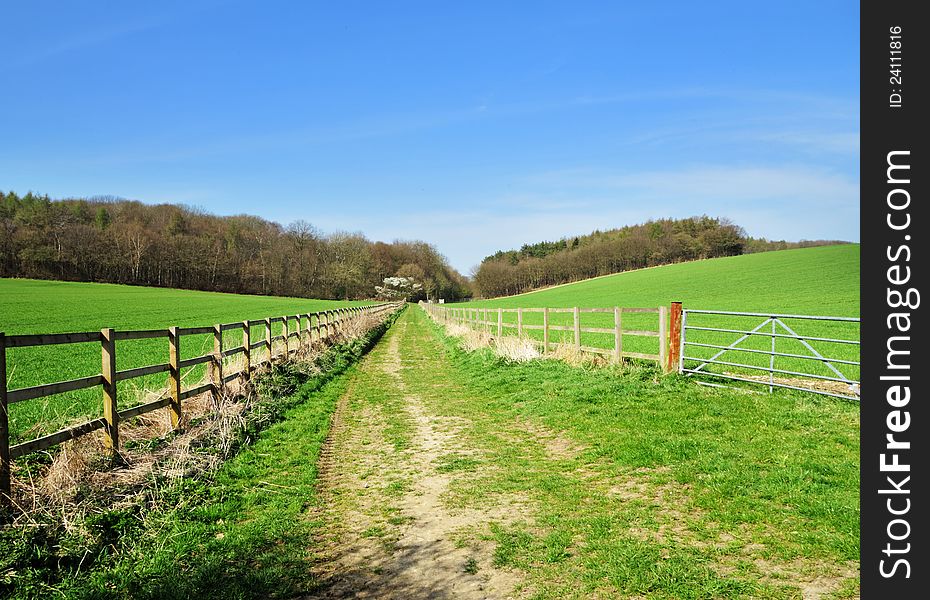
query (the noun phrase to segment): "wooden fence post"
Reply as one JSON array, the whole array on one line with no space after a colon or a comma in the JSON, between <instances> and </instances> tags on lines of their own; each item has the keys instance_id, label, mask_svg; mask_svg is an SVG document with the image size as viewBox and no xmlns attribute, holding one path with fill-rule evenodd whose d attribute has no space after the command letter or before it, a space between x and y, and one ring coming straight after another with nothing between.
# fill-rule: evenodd
<instances>
[{"instance_id":1,"label":"wooden fence post","mask_svg":"<svg viewBox=\"0 0 930 600\"><path fill-rule=\"evenodd\" d=\"M246 319L242 324L242 331L244 354L244 364L242 373L243 373L245 381L251 380L251 344L250 327L249 323Z\"/></svg>"},{"instance_id":2,"label":"wooden fence post","mask_svg":"<svg viewBox=\"0 0 930 600\"><path fill-rule=\"evenodd\" d=\"M180 338L178 327L174 326L169 328L169 392L170 396L169 413L172 428L178 428L181 418L181 401L180 397L181 391L180 358L181 354L180 345Z\"/></svg>"},{"instance_id":3,"label":"wooden fence post","mask_svg":"<svg viewBox=\"0 0 930 600\"><path fill-rule=\"evenodd\" d=\"M659 307L659 364L662 369L665 369L667 365L668 345L667 317L668 309L665 305Z\"/></svg>"},{"instance_id":4,"label":"wooden fence post","mask_svg":"<svg viewBox=\"0 0 930 600\"><path fill-rule=\"evenodd\" d=\"M113 328L106 328L101 331L102 382L103 400L103 415L106 422L104 443L113 456L119 452L119 419L117 403L117 388L115 376L116 370L116 349Z\"/></svg>"},{"instance_id":5,"label":"wooden fence post","mask_svg":"<svg viewBox=\"0 0 930 600\"><path fill-rule=\"evenodd\" d=\"M666 368L666 372L677 371L679 367L681 344L681 336L682 332L681 328L682 302L672 302L671 305L669 331L669 345L668 362Z\"/></svg>"},{"instance_id":6,"label":"wooden fence post","mask_svg":"<svg viewBox=\"0 0 930 600\"><path fill-rule=\"evenodd\" d=\"M497 335L499 338L502 337L502 331L503 327L502 318L503 312L502 308L497 308Z\"/></svg>"},{"instance_id":7,"label":"wooden fence post","mask_svg":"<svg viewBox=\"0 0 930 600\"><path fill-rule=\"evenodd\" d=\"M622 338L622 307L614 307L614 314L615 340L613 358L613 362L616 364L620 364L622 360L622 347L623 343Z\"/></svg>"},{"instance_id":8,"label":"wooden fence post","mask_svg":"<svg viewBox=\"0 0 930 600\"><path fill-rule=\"evenodd\" d=\"M289 355L289 340L288 335L289 323L290 322L286 314L283 318L283 328L282 332L284 344L284 355L285 360Z\"/></svg>"},{"instance_id":9,"label":"wooden fence post","mask_svg":"<svg viewBox=\"0 0 930 600\"><path fill-rule=\"evenodd\" d=\"M547 306L543 310L543 354L548 353L549 349L549 310Z\"/></svg>"},{"instance_id":10,"label":"wooden fence post","mask_svg":"<svg viewBox=\"0 0 930 600\"><path fill-rule=\"evenodd\" d=\"M0 331L0 507L6 507L10 505L11 481L11 464L9 438L9 428L7 386L6 359L5 334Z\"/></svg>"},{"instance_id":11,"label":"wooden fence post","mask_svg":"<svg viewBox=\"0 0 930 600\"><path fill-rule=\"evenodd\" d=\"M517 307L517 327L518 337L522 337L523 333L523 318L522 307Z\"/></svg>"},{"instance_id":12,"label":"wooden fence post","mask_svg":"<svg viewBox=\"0 0 930 600\"><path fill-rule=\"evenodd\" d=\"M573 307L574 333L574 344L575 348L580 350L580 312L579 307Z\"/></svg>"},{"instance_id":13,"label":"wooden fence post","mask_svg":"<svg viewBox=\"0 0 930 600\"><path fill-rule=\"evenodd\" d=\"M272 352L272 330L271 317L265 319L265 341L266 359L270 366L273 357Z\"/></svg>"},{"instance_id":14,"label":"wooden fence post","mask_svg":"<svg viewBox=\"0 0 930 600\"><path fill-rule=\"evenodd\" d=\"M211 376L213 385L212 394L214 402L214 406L219 406L220 400L225 386L223 380L223 350L222 329L221 324L214 325L214 355L212 363Z\"/></svg>"}]
</instances>

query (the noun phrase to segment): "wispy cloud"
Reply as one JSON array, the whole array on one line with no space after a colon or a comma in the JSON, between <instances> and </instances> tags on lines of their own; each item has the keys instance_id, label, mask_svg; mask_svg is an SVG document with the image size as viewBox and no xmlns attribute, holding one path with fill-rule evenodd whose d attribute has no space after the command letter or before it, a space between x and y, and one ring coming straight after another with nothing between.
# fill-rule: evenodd
<instances>
[{"instance_id":1,"label":"wispy cloud","mask_svg":"<svg viewBox=\"0 0 930 600\"><path fill-rule=\"evenodd\" d=\"M360 229L375 239L420 238L437 245L463 273L498 249L518 248L522 244L623 226L657 218L695 216L703 213L732 219L751 235L790 240L825 238L858 240L858 183L838 174L794 166L732 168L716 164L675 170L626 173L597 169L574 169L537 174L524 179L524 191L490 200L476 198L459 204L476 207L468 210L426 210L414 204L392 206L390 217L380 214L361 216L356 213L327 212L319 217L316 224L325 230Z\"/></svg>"},{"instance_id":2,"label":"wispy cloud","mask_svg":"<svg viewBox=\"0 0 930 600\"><path fill-rule=\"evenodd\" d=\"M825 132L785 131L758 135L754 137L759 141L779 143L799 147L815 154L830 153L858 156L860 151L860 136L858 132L837 132L833 133Z\"/></svg>"},{"instance_id":3,"label":"wispy cloud","mask_svg":"<svg viewBox=\"0 0 930 600\"><path fill-rule=\"evenodd\" d=\"M9 70L30 67L59 56L76 52L151 29L164 24L167 20L163 18L154 18L144 20L122 23L103 28L81 32L51 44L43 45L38 49L34 51L12 56L7 60L0 61L0 70Z\"/></svg>"},{"instance_id":4,"label":"wispy cloud","mask_svg":"<svg viewBox=\"0 0 930 600\"><path fill-rule=\"evenodd\" d=\"M776 166L736 167L717 165L706 165L674 170L651 170L632 173L618 172L602 169L575 169L555 171L535 175L528 179L537 186L565 191L582 190L588 193L595 189L615 197L620 201L627 199L642 201L663 201L671 204L701 202L708 206L718 206L722 202L805 201L827 206L857 203L859 198L858 183L841 174L802 166Z\"/></svg>"},{"instance_id":5,"label":"wispy cloud","mask_svg":"<svg viewBox=\"0 0 930 600\"><path fill-rule=\"evenodd\" d=\"M60 56L74 53L167 25L183 16L219 8L230 0L197 0L169 9L157 4L147 7L150 14L125 20L120 22L117 16L107 14L114 21L105 27L87 28L53 41L44 39L41 33L36 31L33 39L40 43L37 49L28 49L20 54L12 54L6 57L0 56L0 71L31 67ZM35 31L33 24L29 24L31 29Z\"/></svg>"}]
</instances>

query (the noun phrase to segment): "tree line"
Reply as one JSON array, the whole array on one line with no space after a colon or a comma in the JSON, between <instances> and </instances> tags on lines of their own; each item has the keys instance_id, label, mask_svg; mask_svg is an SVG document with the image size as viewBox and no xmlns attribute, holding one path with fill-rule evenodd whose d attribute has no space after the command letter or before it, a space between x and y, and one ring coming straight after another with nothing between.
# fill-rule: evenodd
<instances>
[{"instance_id":1,"label":"tree line","mask_svg":"<svg viewBox=\"0 0 930 600\"><path fill-rule=\"evenodd\" d=\"M748 237L743 229L728 220L704 216L683 219L662 219L605 231L595 231L588 235L524 245L518 250L499 251L483 260L473 274L473 283L476 294L486 298L522 293L536 288L575 281L639 268L692 260L842 242L821 240L796 242L776 241Z\"/></svg>"},{"instance_id":2,"label":"tree line","mask_svg":"<svg viewBox=\"0 0 930 600\"><path fill-rule=\"evenodd\" d=\"M431 298L460 299L470 296L468 280L453 269L435 248L422 241L372 242L359 233L323 234L304 220L284 226L252 215L220 217L191 207L168 204L151 205L109 197L55 200L31 192L21 196L0 190L0 276L103 282L253 294L339 299L372 298L386 277L410 277L421 285L412 300Z\"/></svg>"}]
</instances>

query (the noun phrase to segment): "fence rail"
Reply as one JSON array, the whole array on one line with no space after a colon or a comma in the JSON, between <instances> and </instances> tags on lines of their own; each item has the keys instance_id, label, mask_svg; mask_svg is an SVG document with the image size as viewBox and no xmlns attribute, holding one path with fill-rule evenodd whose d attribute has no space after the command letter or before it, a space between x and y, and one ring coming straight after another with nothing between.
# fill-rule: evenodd
<instances>
[{"instance_id":1,"label":"fence rail","mask_svg":"<svg viewBox=\"0 0 930 600\"><path fill-rule=\"evenodd\" d=\"M456 323L475 329L483 329L503 337L505 329L515 330L518 337L524 337L525 331L542 331L542 340L526 339L541 347L543 354L561 346L572 347L581 352L608 355L613 363L620 363L625 357L654 361L667 370L678 366L677 343L670 344L669 331L680 331L678 320L681 314L681 303L673 302L671 306L645 307L500 308L457 307L421 302L420 304L434 320L444 323ZM645 338L658 338L658 353L632 351L624 348L624 340L626 336ZM624 326L624 315L655 315L657 330L633 329ZM613 338L613 348L582 345L582 333L604 334ZM582 326L582 314L603 314L605 318L613 314L613 327ZM556 325L551 322L550 314L572 313L572 325ZM551 341L550 332L571 332L574 340L569 344ZM542 325L524 323L524 314L542 313ZM503 317L505 313L516 313L516 322L506 322ZM638 323L641 328L643 323L640 318Z\"/></svg>"},{"instance_id":2,"label":"fence rail","mask_svg":"<svg viewBox=\"0 0 930 600\"><path fill-rule=\"evenodd\" d=\"M108 328L95 332L25 335L7 335L0 331L0 502L9 497L11 460L102 429L105 433L105 443L113 453L119 450L119 421L167 407L173 428L179 426L183 400L209 391L217 400L227 383L237 378L248 380L255 368L271 363L277 358L288 357L316 343L321 343L343 330L349 323L366 315L376 315L397 310L401 303L384 303L363 307L347 307L324 311L199 327L173 327L162 329L118 331ZM101 345L101 373L85 377L16 389L8 390L6 349L61 344L81 344L96 343ZM8 405L96 386L102 387L103 416L10 447ZM168 338L168 362L117 371L117 341L157 338ZM168 372L168 384L163 396L154 401L120 410L117 403L117 383L162 372ZM211 353L180 360L180 347L183 336L214 334L214 347ZM180 370L200 364L210 365L208 382L182 390ZM241 353L245 355L242 369L224 374L223 358ZM242 343L225 349L222 332L237 329L242 331ZM251 343L251 328L265 326L264 339L256 343ZM284 340L284 351L274 355L272 343L276 340ZM272 336L272 323L282 323L284 335ZM262 356L256 362L253 350L263 348Z\"/></svg>"}]
</instances>

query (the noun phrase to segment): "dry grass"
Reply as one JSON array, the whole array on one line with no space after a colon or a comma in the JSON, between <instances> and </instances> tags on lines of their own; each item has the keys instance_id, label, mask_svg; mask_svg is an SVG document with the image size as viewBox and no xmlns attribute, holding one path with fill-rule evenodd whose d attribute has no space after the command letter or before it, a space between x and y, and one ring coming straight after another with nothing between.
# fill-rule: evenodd
<instances>
[{"instance_id":1,"label":"dry grass","mask_svg":"<svg viewBox=\"0 0 930 600\"><path fill-rule=\"evenodd\" d=\"M534 341L526 337L506 336L496 336L486 331L474 329L458 323L445 324L446 331L449 335L459 338L462 347L467 351L472 351L484 348L490 348L499 356L517 362L524 362L535 359L541 356Z\"/></svg>"},{"instance_id":2,"label":"dry grass","mask_svg":"<svg viewBox=\"0 0 930 600\"><path fill-rule=\"evenodd\" d=\"M510 336L504 336L493 339L493 347L496 354L503 357L516 362L525 362L542 357L535 343L531 340L526 338Z\"/></svg>"},{"instance_id":3,"label":"dry grass","mask_svg":"<svg viewBox=\"0 0 930 600\"><path fill-rule=\"evenodd\" d=\"M448 335L458 338L463 349L469 352L483 348L490 348L499 356L515 362L525 362L537 359L549 359L560 360L576 367L604 366L610 363L606 357L595 354L586 353L569 344L558 344L545 354L541 353L541 343L528 337L522 336L497 336L485 331L473 329L460 323L443 323L436 321L445 328Z\"/></svg>"}]
</instances>

